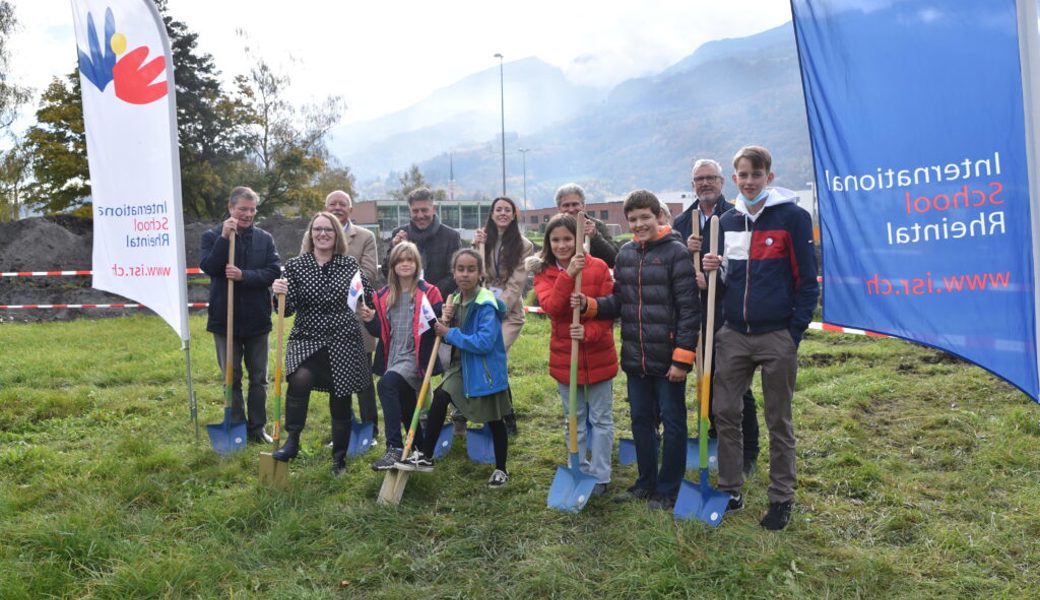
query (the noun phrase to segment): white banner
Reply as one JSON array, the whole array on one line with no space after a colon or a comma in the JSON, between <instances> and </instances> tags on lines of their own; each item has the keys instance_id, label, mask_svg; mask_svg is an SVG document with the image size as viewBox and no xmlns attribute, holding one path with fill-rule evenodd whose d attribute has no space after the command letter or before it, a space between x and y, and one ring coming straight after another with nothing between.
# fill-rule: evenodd
<instances>
[{"instance_id":1,"label":"white banner","mask_svg":"<svg viewBox=\"0 0 1040 600\"><path fill-rule=\"evenodd\" d=\"M185 259L173 68L168 38L159 13L151 0L72 0L78 51L94 220L93 287L139 301L157 313L174 328L184 342L188 340Z\"/></svg>"}]
</instances>

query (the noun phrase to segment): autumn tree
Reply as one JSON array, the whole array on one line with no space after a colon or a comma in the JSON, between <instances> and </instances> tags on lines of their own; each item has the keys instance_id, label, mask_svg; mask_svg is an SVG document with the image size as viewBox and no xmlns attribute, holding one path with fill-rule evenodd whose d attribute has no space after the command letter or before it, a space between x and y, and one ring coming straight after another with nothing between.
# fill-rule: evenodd
<instances>
[{"instance_id":1,"label":"autumn tree","mask_svg":"<svg viewBox=\"0 0 1040 600\"><path fill-rule=\"evenodd\" d=\"M341 100L337 97L329 97L322 104L299 107L294 106L285 96L291 82L288 76L277 72L261 57L247 75L236 78L238 88L251 117L249 163L245 172L246 179L261 197L259 213L267 215L288 207L303 213L323 203L324 197L314 182L330 163L325 141L329 131L338 121L343 108Z\"/></svg>"}]
</instances>

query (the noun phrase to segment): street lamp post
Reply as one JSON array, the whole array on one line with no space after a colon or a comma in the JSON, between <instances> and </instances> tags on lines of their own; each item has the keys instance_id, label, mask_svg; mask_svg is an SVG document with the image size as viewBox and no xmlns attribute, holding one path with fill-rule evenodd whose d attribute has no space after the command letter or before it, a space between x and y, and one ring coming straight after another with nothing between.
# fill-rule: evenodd
<instances>
[{"instance_id":1,"label":"street lamp post","mask_svg":"<svg viewBox=\"0 0 1040 600\"><path fill-rule=\"evenodd\" d=\"M501 114L501 150L502 172L502 195L506 197L506 174L505 151L505 138L504 115L504 78L503 55L497 52L494 56L500 60L500 92Z\"/></svg>"},{"instance_id":2,"label":"street lamp post","mask_svg":"<svg viewBox=\"0 0 1040 600\"><path fill-rule=\"evenodd\" d=\"M523 176L523 204L526 211L529 207L526 190L526 154L531 148L519 148L518 151L522 154Z\"/></svg>"}]
</instances>

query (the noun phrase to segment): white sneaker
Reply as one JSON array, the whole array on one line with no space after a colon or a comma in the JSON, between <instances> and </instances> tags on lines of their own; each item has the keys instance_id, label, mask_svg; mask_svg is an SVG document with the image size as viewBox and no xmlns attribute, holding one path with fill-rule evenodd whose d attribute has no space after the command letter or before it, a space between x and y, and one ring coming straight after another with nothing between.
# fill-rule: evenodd
<instances>
[{"instance_id":1,"label":"white sneaker","mask_svg":"<svg viewBox=\"0 0 1040 600\"><path fill-rule=\"evenodd\" d=\"M496 488L500 488L504 486L508 480L508 474L501 470L496 469L492 474L488 481L488 487L495 489Z\"/></svg>"}]
</instances>

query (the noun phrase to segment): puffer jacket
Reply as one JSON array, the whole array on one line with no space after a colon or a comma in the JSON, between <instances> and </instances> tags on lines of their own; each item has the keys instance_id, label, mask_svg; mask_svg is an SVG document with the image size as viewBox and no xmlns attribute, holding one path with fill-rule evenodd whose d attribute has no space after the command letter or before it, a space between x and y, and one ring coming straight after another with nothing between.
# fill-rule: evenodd
<instances>
[{"instance_id":1,"label":"puffer jacket","mask_svg":"<svg viewBox=\"0 0 1040 600\"><path fill-rule=\"evenodd\" d=\"M735 206L722 217L720 224L724 250L722 272L726 285L724 308L726 326L746 334L758 334L787 328L797 346L809 324L818 299L819 289L811 219L809 213L796 205L797 195L783 188L771 188L762 209L755 215L750 215L744 202L739 197Z\"/></svg>"},{"instance_id":2,"label":"puffer jacket","mask_svg":"<svg viewBox=\"0 0 1040 600\"><path fill-rule=\"evenodd\" d=\"M690 371L694 362L700 314L698 294L694 269L686 245L667 227L661 227L655 239L642 243L633 240L621 247L614 270L615 282L612 295L588 299L586 316L603 319L621 318L621 368L630 374L664 377L672 365Z\"/></svg>"},{"instance_id":3,"label":"puffer jacket","mask_svg":"<svg viewBox=\"0 0 1040 600\"><path fill-rule=\"evenodd\" d=\"M549 371L551 376L562 385L570 382L570 357L571 349L570 326L573 314L570 304L570 296L574 289L575 280L555 264L548 265L536 258L528 261L530 271L535 272L534 283L540 307L551 319L551 329ZM618 362L613 333L613 321L582 317L581 322L585 328L585 339L579 345L577 384L592 384L612 379L618 372ZM582 276L581 291L589 297L607 296L613 293L614 284L606 263L598 258L587 256Z\"/></svg>"}]
</instances>

